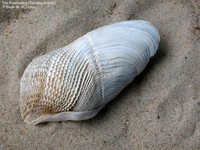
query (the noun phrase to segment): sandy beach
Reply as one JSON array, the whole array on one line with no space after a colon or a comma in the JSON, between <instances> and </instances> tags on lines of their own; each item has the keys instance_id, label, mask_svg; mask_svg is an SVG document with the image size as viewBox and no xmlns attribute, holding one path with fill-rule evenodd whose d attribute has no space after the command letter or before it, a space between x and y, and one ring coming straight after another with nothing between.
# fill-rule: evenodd
<instances>
[{"instance_id":1,"label":"sandy beach","mask_svg":"<svg viewBox=\"0 0 200 150\"><path fill-rule=\"evenodd\" d=\"M197 0L128 0L123 1L119 0L103 0L99 1L85 0L75 0L45 1L50 3L36 4L29 4L30 8L25 8L21 3L7 5L6 1L0 1L0 115L0 149L5 150L41 149L82 150L120 150L124 149L147 150L191 150L200 149L200 39L200 2ZM86 33L102 26L116 22L136 19L147 20L157 27L160 33L161 40L159 48L156 55L152 58L144 71L134 79L134 81L129 85L94 118L86 121L76 122L71 121L50 123L45 123L35 126L25 124L21 117L19 104L20 94L20 79L25 69L34 57L47 53L69 44ZM37 2L45 2L41 0Z\"/></svg>"}]
</instances>

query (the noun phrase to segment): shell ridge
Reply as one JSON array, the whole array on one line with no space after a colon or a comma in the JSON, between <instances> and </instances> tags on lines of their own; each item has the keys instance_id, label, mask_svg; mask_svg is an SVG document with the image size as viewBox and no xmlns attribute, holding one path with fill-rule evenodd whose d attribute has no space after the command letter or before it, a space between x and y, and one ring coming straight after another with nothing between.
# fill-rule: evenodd
<instances>
[{"instance_id":1,"label":"shell ridge","mask_svg":"<svg viewBox=\"0 0 200 150\"><path fill-rule=\"evenodd\" d=\"M97 74L99 79L101 83L100 82L101 86L101 92L100 90L102 101L104 100L104 92L103 81L102 76L104 76L100 73L102 72L103 73L100 69L100 65L97 65L101 63L100 62L97 58L97 55L95 53L95 48L91 38L90 38L89 34L86 34L85 36L88 40L91 52L92 52L92 55L96 70L97 70Z\"/></svg>"},{"instance_id":2,"label":"shell ridge","mask_svg":"<svg viewBox=\"0 0 200 150\"><path fill-rule=\"evenodd\" d=\"M63 67L62 71L63 69L62 79L60 79L60 81L65 81L69 74L69 73L65 71L69 69L68 68L69 66L65 64L69 64L69 62L70 62L73 51L69 49L69 52L65 49L64 48L65 52L63 55L65 60L63 62ZM62 104L62 99L63 101L66 97L66 92L67 88L65 83L64 85L64 82L62 82L61 85L62 85L60 89L61 93L61 98L60 96L61 102ZM66 106L70 104L67 103L65 104L64 104L64 108L63 108L62 108L63 110L61 111L65 111L64 110L65 107L66 111L67 110L69 106Z\"/></svg>"},{"instance_id":3,"label":"shell ridge","mask_svg":"<svg viewBox=\"0 0 200 150\"><path fill-rule=\"evenodd\" d=\"M93 93L95 89L94 87L95 83L95 74L96 70L95 65L93 61L93 59L91 59L92 55L92 52L88 49L90 49L88 42L88 40L84 38L80 38L72 47L72 49L76 49L78 54L76 58L75 58L78 64L78 66L73 70L76 70L75 76L76 82L72 83L77 86L73 87L76 88L78 92L75 98L76 103L73 104L75 104L72 110L75 111L87 110L88 108L88 103L89 105L92 100L91 99L91 93Z\"/></svg>"}]
</instances>

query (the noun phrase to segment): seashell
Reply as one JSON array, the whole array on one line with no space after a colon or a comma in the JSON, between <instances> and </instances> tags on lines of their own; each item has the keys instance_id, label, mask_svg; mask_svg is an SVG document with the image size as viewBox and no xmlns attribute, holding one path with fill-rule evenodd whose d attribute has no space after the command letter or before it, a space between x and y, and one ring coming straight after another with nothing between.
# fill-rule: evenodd
<instances>
[{"instance_id":1,"label":"seashell","mask_svg":"<svg viewBox=\"0 0 200 150\"><path fill-rule=\"evenodd\" d=\"M138 20L126 21L116 23L102 27L90 32L68 45L50 53L38 57L33 59L26 69L21 79L20 88L20 108L22 117L27 124L36 124L44 122L72 120L76 121L89 119L93 117L126 86L143 70L149 61L150 57L154 56L158 48L160 37L157 29L153 25L146 21Z\"/></svg>"}]
</instances>

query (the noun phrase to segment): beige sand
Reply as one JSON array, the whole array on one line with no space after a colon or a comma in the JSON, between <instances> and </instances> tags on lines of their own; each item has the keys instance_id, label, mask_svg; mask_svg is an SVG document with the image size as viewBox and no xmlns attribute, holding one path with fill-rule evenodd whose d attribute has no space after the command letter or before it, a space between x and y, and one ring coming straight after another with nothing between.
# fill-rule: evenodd
<instances>
[{"instance_id":1,"label":"beige sand","mask_svg":"<svg viewBox=\"0 0 200 150\"><path fill-rule=\"evenodd\" d=\"M157 150L162 149L172 149L176 150L180 149L189 150L200 149L200 61L199 22L200 4L198 0L122 0L103 0L99 1L85 0L61 0L54 5L50 5L38 6L33 10L11 9L0 8L0 120L0 149L90 149L94 150L127 149L153 149ZM36 126L29 126L24 123L20 116L19 103L19 89L20 78L25 68L34 57L44 53L54 50L71 42L89 31L107 24L132 19L141 19L150 21L159 29L161 37L160 47L156 56L150 62L144 72L140 75L94 118L90 120L81 122L74 122L70 121L66 122L48 123Z\"/></svg>"}]
</instances>

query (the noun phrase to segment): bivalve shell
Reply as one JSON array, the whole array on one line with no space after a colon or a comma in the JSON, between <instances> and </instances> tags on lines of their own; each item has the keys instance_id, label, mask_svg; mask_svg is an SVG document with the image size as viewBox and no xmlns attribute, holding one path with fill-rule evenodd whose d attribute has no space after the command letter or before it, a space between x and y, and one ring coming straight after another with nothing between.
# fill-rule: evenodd
<instances>
[{"instance_id":1,"label":"bivalve shell","mask_svg":"<svg viewBox=\"0 0 200 150\"><path fill-rule=\"evenodd\" d=\"M50 53L38 57L32 60L26 69L21 79L20 88L20 107L22 117L27 124L37 124L43 122L73 120L85 120L93 117L126 86L144 69L152 56L154 56L158 48L160 39L158 31L153 25L146 21L138 20L126 21L105 26L90 32L68 45Z\"/></svg>"}]
</instances>

